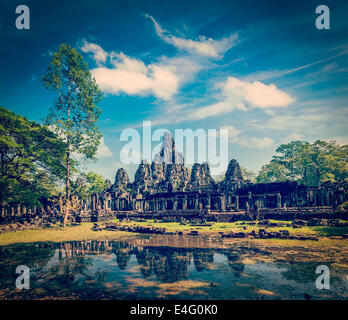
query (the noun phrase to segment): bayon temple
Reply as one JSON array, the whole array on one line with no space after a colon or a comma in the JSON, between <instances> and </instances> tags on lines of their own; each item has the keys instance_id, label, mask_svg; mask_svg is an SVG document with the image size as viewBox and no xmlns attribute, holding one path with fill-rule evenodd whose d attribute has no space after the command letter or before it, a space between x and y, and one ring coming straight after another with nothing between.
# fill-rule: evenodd
<instances>
[{"instance_id":1,"label":"bayon temple","mask_svg":"<svg viewBox=\"0 0 348 320\"><path fill-rule=\"evenodd\" d=\"M130 182L127 172L122 168L118 169L115 178L115 182L101 194L96 194L80 205L81 213L128 212L137 214L190 215L201 215L217 213L247 213L255 211L274 210L281 212L311 210L327 212L337 209L339 205L347 200L347 184L329 183L324 184L319 187L310 187L294 182L284 182L257 184L244 179L239 163L234 159L230 161L223 180L218 183L212 178L208 163L194 164L190 170L185 167L183 155L176 151L173 138L168 134L164 136L161 151L155 156L154 161L150 164L145 161L141 162L135 174L134 181Z\"/></svg>"},{"instance_id":2,"label":"bayon temple","mask_svg":"<svg viewBox=\"0 0 348 320\"><path fill-rule=\"evenodd\" d=\"M94 194L86 199L79 199L74 196L70 197L72 205L70 220L79 222L84 221L102 221L114 216L121 217L132 215L148 217L155 216L193 217L204 216L208 218L220 216L217 220L241 219L252 214L266 218L277 218L280 213L283 218L291 219L296 218L296 214L315 214L327 214L338 213L334 217L341 217L346 216L347 212L343 212L339 206L346 201L348 192L347 183L325 183L318 187L311 187L295 182L253 183L243 178L242 171L238 162L233 159L229 163L223 179L217 183L212 177L207 163L195 163L190 170L185 165L183 155L176 150L174 141L170 134L165 134L163 140L160 152L154 157L154 161L150 164L145 161L140 162L132 183L127 173L123 168L118 169L114 183L107 181L108 186L101 194ZM48 217L57 216L64 211L63 199L61 198L53 203L45 201L42 207L27 207L20 204L8 207L1 207L0 223L20 220L26 217L39 216ZM77 180L76 183L85 183Z\"/></svg>"}]
</instances>

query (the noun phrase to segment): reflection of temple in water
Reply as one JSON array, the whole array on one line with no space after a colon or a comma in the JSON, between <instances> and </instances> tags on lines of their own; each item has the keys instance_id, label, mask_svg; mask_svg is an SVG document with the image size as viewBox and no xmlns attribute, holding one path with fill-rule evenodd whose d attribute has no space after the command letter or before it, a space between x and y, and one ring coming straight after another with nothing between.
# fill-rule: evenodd
<instances>
[{"instance_id":1,"label":"reflection of temple in water","mask_svg":"<svg viewBox=\"0 0 348 320\"><path fill-rule=\"evenodd\" d=\"M203 270L209 269L209 264L213 263L214 259L214 252L210 251L206 252L207 251L194 251L193 254L193 259L196 270L200 272L201 271L205 271Z\"/></svg>"},{"instance_id":2,"label":"reflection of temple in water","mask_svg":"<svg viewBox=\"0 0 348 320\"><path fill-rule=\"evenodd\" d=\"M91 255L99 255L106 254L115 256L116 264L120 270L126 270L128 266L132 256L134 256L139 266L141 274L145 278L155 275L157 279L166 282L176 281L187 278L189 274L189 266L193 267L196 271L200 272L209 271L214 263L214 254L218 253L222 255L226 258L226 263L233 271L234 277L240 277L244 270L244 264L240 262L241 256L247 252L248 254L259 253L259 250L250 248L239 247L234 249L212 248L189 248L161 246L146 246L148 242L147 239L136 239L136 242L132 241L86 241L66 243L60 244L59 251L59 259L63 260L76 257L87 257ZM141 244L145 246L139 246Z\"/></svg>"}]
</instances>

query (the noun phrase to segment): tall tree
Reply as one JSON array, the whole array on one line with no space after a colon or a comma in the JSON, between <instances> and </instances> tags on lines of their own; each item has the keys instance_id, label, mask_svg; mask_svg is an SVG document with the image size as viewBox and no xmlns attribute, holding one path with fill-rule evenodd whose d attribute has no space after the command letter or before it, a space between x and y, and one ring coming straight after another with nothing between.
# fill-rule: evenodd
<instances>
[{"instance_id":1,"label":"tall tree","mask_svg":"<svg viewBox=\"0 0 348 320\"><path fill-rule=\"evenodd\" d=\"M57 98L45 122L51 126L54 131L65 140L66 146L66 200L63 226L66 226L70 205L70 169L71 153L81 154L87 159L94 159L100 141L101 135L96 123L100 114L100 110L97 106L101 99L102 95L95 80L91 75L87 63L83 61L82 55L68 44L61 44L58 49L54 54L45 76L43 76L43 82L47 89L57 92Z\"/></svg>"}]
</instances>

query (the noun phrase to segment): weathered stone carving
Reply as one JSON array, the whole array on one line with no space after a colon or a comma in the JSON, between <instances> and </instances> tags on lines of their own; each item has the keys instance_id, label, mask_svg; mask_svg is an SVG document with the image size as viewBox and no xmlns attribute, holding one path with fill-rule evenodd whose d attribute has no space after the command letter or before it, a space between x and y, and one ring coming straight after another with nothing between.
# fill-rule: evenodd
<instances>
[{"instance_id":1,"label":"weathered stone carving","mask_svg":"<svg viewBox=\"0 0 348 320\"><path fill-rule=\"evenodd\" d=\"M208 163L204 162L205 163L199 164L197 163L193 165L191 173L191 178L190 182L192 186L210 186L215 185L215 180L211 177L210 173L210 169Z\"/></svg>"},{"instance_id":2,"label":"weathered stone carving","mask_svg":"<svg viewBox=\"0 0 348 320\"><path fill-rule=\"evenodd\" d=\"M232 191L237 189L237 188L241 187L243 180L242 172L239 163L234 159L232 159L229 163L227 170L225 174L225 178L222 184L223 188L228 191Z\"/></svg>"},{"instance_id":3,"label":"weathered stone carving","mask_svg":"<svg viewBox=\"0 0 348 320\"><path fill-rule=\"evenodd\" d=\"M135 174L133 186L134 190L138 190L142 193L148 190L150 186L151 186L153 182L151 176L151 170L149 164L145 161L147 160L143 160L140 164Z\"/></svg>"},{"instance_id":4,"label":"weathered stone carving","mask_svg":"<svg viewBox=\"0 0 348 320\"><path fill-rule=\"evenodd\" d=\"M154 162L157 164L170 164L168 163L177 164L184 164L184 158L182 153L176 151L175 144L174 140L169 132L165 132L167 133L164 133L163 140L160 152L154 156Z\"/></svg>"},{"instance_id":5,"label":"weathered stone carving","mask_svg":"<svg viewBox=\"0 0 348 320\"><path fill-rule=\"evenodd\" d=\"M117 171L115 178L115 182L113 186L112 187L113 190L126 190L127 186L129 182L129 178L127 173L125 169L121 168Z\"/></svg>"}]
</instances>

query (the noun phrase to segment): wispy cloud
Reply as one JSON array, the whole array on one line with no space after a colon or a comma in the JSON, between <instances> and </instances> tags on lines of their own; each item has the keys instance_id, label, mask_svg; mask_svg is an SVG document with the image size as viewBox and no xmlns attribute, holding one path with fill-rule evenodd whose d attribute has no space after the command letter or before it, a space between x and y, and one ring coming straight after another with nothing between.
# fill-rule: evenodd
<instances>
[{"instance_id":1,"label":"wispy cloud","mask_svg":"<svg viewBox=\"0 0 348 320\"><path fill-rule=\"evenodd\" d=\"M40 54L42 56L47 56L52 57L54 53L52 50L49 50Z\"/></svg>"},{"instance_id":2,"label":"wispy cloud","mask_svg":"<svg viewBox=\"0 0 348 320\"><path fill-rule=\"evenodd\" d=\"M81 48L82 51L87 53L89 52L93 53L95 61L99 63L105 63L108 56L108 52L104 51L102 47L96 44L87 42L85 39L82 47Z\"/></svg>"},{"instance_id":3,"label":"wispy cloud","mask_svg":"<svg viewBox=\"0 0 348 320\"><path fill-rule=\"evenodd\" d=\"M295 101L295 99L283 91L279 89L273 84L267 85L258 81L254 82L245 82L232 77L228 77L225 81L216 84L215 87L220 90L216 97L218 102L203 106L198 107L194 104L182 106L174 106L170 105L166 113L157 118L154 122L159 125L161 124L176 123L184 121L196 121L219 116L230 113L235 110L248 111L254 108L257 108L265 110L272 108L286 107Z\"/></svg>"},{"instance_id":4,"label":"wispy cloud","mask_svg":"<svg viewBox=\"0 0 348 320\"><path fill-rule=\"evenodd\" d=\"M279 141L283 143L292 140L304 139L308 141L312 139L334 139L339 136L341 141L347 136L347 132L348 110L345 104L340 104L334 108L335 101L331 100L325 100L321 101L312 101L308 104L304 103L298 103L291 109L285 109L267 119L254 119L247 121L246 126L251 130L255 130L260 132L260 134L267 132L272 132L273 136L282 136L285 137Z\"/></svg>"},{"instance_id":5,"label":"wispy cloud","mask_svg":"<svg viewBox=\"0 0 348 320\"><path fill-rule=\"evenodd\" d=\"M230 143L235 144L248 148L253 148L262 149L269 148L274 146L274 140L269 137L249 137L245 135L243 135L241 130L238 129L233 126L230 125L228 126L221 127L228 130L228 138Z\"/></svg>"},{"instance_id":6,"label":"wispy cloud","mask_svg":"<svg viewBox=\"0 0 348 320\"><path fill-rule=\"evenodd\" d=\"M288 143L292 141L299 141L303 140L303 135L301 134L295 133L297 132L293 132L291 133L285 137L282 141L282 143Z\"/></svg>"},{"instance_id":7,"label":"wispy cloud","mask_svg":"<svg viewBox=\"0 0 348 320\"><path fill-rule=\"evenodd\" d=\"M211 38L203 36L199 36L197 40L187 39L182 37L178 37L173 35L169 32L161 27L159 23L149 14L145 14L144 17L151 19L154 25L156 33L161 39L167 43L172 45L179 50L183 50L200 55L213 58L221 58L224 53L234 46L237 42L238 38L238 34L232 34L228 37L223 38L219 40L215 40Z\"/></svg>"},{"instance_id":8,"label":"wispy cloud","mask_svg":"<svg viewBox=\"0 0 348 320\"><path fill-rule=\"evenodd\" d=\"M343 56L348 54L348 50L347 46L342 48L338 48L339 50L337 53L326 58L318 60L308 64L303 65L293 68L282 70L278 70L266 71L256 72L244 77L243 78L244 81L262 81L270 79L279 78L300 71L304 70L322 63L333 60L338 57ZM325 72L325 66L322 71Z\"/></svg>"}]
</instances>

